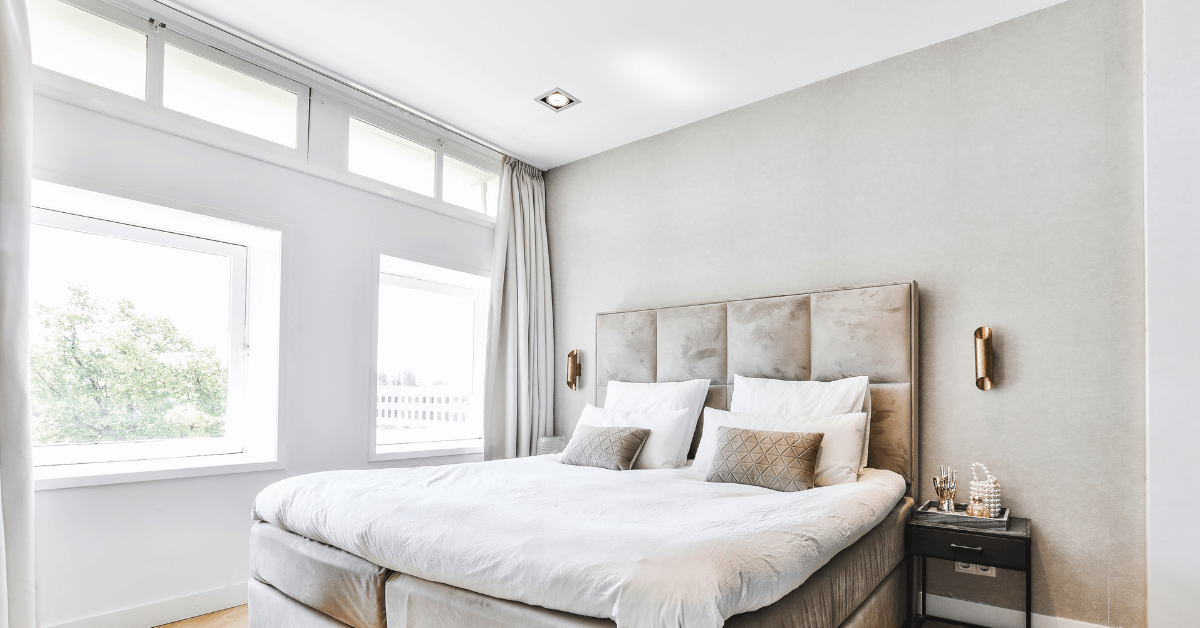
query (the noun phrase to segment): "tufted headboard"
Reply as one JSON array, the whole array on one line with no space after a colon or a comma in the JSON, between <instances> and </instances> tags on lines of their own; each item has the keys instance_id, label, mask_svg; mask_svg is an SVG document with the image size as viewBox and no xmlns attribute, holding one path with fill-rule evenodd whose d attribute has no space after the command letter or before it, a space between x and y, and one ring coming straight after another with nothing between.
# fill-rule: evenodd
<instances>
[{"instance_id":1,"label":"tufted headboard","mask_svg":"<svg viewBox=\"0 0 1200 628\"><path fill-rule=\"evenodd\" d=\"M723 302L597 314L596 327L596 402L602 406L609 381L662 382L707 378L712 382L705 406L728 410L734 375L780 379L828 381L865 374L870 380L872 413L868 466L900 472L911 486L918 469L918 290L916 281L835 289ZM692 445L693 456L701 432L699 426Z\"/></svg>"}]
</instances>

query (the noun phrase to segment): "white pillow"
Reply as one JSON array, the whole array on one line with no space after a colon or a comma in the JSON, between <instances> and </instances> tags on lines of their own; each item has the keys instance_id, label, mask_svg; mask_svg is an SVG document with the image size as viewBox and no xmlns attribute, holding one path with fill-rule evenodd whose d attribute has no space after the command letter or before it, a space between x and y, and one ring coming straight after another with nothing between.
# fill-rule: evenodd
<instances>
[{"instance_id":1,"label":"white pillow","mask_svg":"<svg viewBox=\"0 0 1200 628\"><path fill-rule=\"evenodd\" d=\"M862 412L867 412L866 434L862 444L860 468L867 465L869 444L870 418L869 379L865 376L852 377L830 382L808 381L792 381L758 378L751 378L735 375L733 395L729 411L769 415L778 415L802 417L823 417Z\"/></svg>"},{"instance_id":2,"label":"white pillow","mask_svg":"<svg viewBox=\"0 0 1200 628\"><path fill-rule=\"evenodd\" d=\"M588 425L596 427L635 427L649 429L650 433L634 463L633 469L670 469L678 466L678 451L685 438L690 445L691 433L688 429L690 424L690 409L664 410L645 412L631 412L607 408L603 409L587 404L576 427L577 432L580 425Z\"/></svg>"},{"instance_id":3,"label":"white pillow","mask_svg":"<svg viewBox=\"0 0 1200 628\"><path fill-rule=\"evenodd\" d=\"M687 438L683 441L676 466L681 467L686 464L688 451L709 387L710 379L697 379L681 382L649 383L634 383L614 381L609 381L604 408L638 412L686 409L690 410L690 421Z\"/></svg>"},{"instance_id":4,"label":"white pillow","mask_svg":"<svg viewBox=\"0 0 1200 628\"><path fill-rule=\"evenodd\" d=\"M825 417L804 417L728 412L705 407L703 431L693 466L695 470L705 475L716 453L718 427L725 426L746 429L785 432L824 433L818 454L815 485L820 487L856 482L861 471L860 456L865 437L866 423L866 414L861 412Z\"/></svg>"}]
</instances>

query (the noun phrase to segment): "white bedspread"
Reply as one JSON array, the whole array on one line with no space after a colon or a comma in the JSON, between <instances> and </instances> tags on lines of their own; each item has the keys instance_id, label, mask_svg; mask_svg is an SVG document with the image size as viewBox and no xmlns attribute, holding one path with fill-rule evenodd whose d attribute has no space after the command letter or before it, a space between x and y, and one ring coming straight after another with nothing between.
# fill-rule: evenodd
<instances>
[{"instance_id":1,"label":"white bedspread","mask_svg":"<svg viewBox=\"0 0 1200 628\"><path fill-rule=\"evenodd\" d=\"M496 597L587 616L612 618L622 628L716 628L732 615L769 605L803 583L813 572L880 522L903 496L906 483L894 472L867 470L859 482L790 493L736 484L710 483L688 469L621 472L558 464L556 455L529 458L421 468L316 473L285 479L264 489L255 500L254 516L297 534L332 545L393 570Z\"/></svg>"}]
</instances>

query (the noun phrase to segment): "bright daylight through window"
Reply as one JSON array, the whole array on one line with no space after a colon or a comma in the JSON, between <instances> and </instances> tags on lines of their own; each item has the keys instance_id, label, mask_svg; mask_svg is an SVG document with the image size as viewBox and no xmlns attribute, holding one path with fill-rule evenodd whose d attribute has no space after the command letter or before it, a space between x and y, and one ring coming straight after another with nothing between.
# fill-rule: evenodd
<instances>
[{"instance_id":1,"label":"bright daylight through window","mask_svg":"<svg viewBox=\"0 0 1200 628\"><path fill-rule=\"evenodd\" d=\"M376 390L374 408L375 454L481 447L483 368L486 332L488 278L381 255L378 302Z\"/></svg>"},{"instance_id":2,"label":"bright daylight through window","mask_svg":"<svg viewBox=\"0 0 1200 628\"><path fill-rule=\"evenodd\" d=\"M36 465L52 465L241 452L237 421L241 410L245 311L246 247L41 209L31 231L32 379Z\"/></svg>"},{"instance_id":3,"label":"bright daylight through window","mask_svg":"<svg viewBox=\"0 0 1200 628\"><path fill-rule=\"evenodd\" d=\"M349 133L348 170L355 173L428 196L434 196L435 150L355 118L349 118Z\"/></svg>"},{"instance_id":4,"label":"bright daylight through window","mask_svg":"<svg viewBox=\"0 0 1200 628\"><path fill-rule=\"evenodd\" d=\"M31 0L28 5L33 59L35 65L139 99L146 98L147 35L58 0Z\"/></svg>"},{"instance_id":5,"label":"bright daylight through window","mask_svg":"<svg viewBox=\"0 0 1200 628\"><path fill-rule=\"evenodd\" d=\"M298 95L280 87L230 68L172 45L166 45L164 52L163 103L164 107L279 144L292 148L297 146Z\"/></svg>"},{"instance_id":6,"label":"bright daylight through window","mask_svg":"<svg viewBox=\"0 0 1200 628\"><path fill-rule=\"evenodd\" d=\"M443 200L456 205L492 216L496 215L499 192L499 175L451 157L443 155Z\"/></svg>"},{"instance_id":7,"label":"bright daylight through window","mask_svg":"<svg viewBox=\"0 0 1200 628\"><path fill-rule=\"evenodd\" d=\"M30 246L30 352L35 478L54 487L106 482L92 477L136 473L196 475L240 465L271 465L277 462L280 262L282 232L36 180Z\"/></svg>"}]
</instances>

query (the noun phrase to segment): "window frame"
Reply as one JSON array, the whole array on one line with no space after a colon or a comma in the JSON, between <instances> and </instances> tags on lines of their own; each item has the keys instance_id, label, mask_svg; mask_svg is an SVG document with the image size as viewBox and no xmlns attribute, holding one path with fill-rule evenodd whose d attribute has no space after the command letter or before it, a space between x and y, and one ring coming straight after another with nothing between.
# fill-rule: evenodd
<instances>
[{"instance_id":1,"label":"window frame","mask_svg":"<svg viewBox=\"0 0 1200 628\"><path fill-rule=\"evenodd\" d=\"M447 156L500 177L502 172L501 162L463 145L445 140L414 127L363 108L353 107L347 111L344 127L347 137L344 153L340 156L340 167L348 175L365 185L382 186L405 195L410 195L432 200L470 215L480 217L490 225L494 225L496 217L489 213L472 210L444 200L444 157ZM352 118L434 150L434 193L432 197L387 182L354 172L349 169L350 146L348 135Z\"/></svg>"},{"instance_id":2,"label":"window frame","mask_svg":"<svg viewBox=\"0 0 1200 628\"><path fill-rule=\"evenodd\" d=\"M364 413L368 418L367 460L371 462L468 455L477 460L482 460L483 446L483 434L477 439L384 445L387 451L380 451L377 441L379 392L379 384L375 374L378 368L379 322L379 287L385 283L457 296L466 296L473 293L475 297L475 350L476 372L473 379L480 392L478 413L483 414L484 368L486 353L488 326L487 320L489 299L487 292L429 279L388 272L383 269L383 257L389 257L404 261L413 262L488 279L490 274L482 270L375 246L373 267L374 287L372 298L369 357L370 383L368 387L368 405Z\"/></svg>"},{"instance_id":3,"label":"window frame","mask_svg":"<svg viewBox=\"0 0 1200 628\"><path fill-rule=\"evenodd\" d=\"M497 218L440 200L442 163L439 155L435 164L434 197L430 197L347 171L348 115L422 143L491 172L499 174L504 154L491 146L479 145L429 120L326 70L306 66L283 53L273 54L273 47L228 27L210 24L171 6L138 0L64 0L75 6L148 34L146 102L36 66L33 70L35 94L277 165L372 194L493 230ZM302 128L296 150L161 107L162 40L170 32L243 62L249 66L295 82L307 89L301 96L298 123ZM166 29L150 28L150 19L169 24Z\"/></svg>"},{"instance_id":4,"label":"window frame","mask_svg":"<svg viewBox=\"0 0 1200 628\"><path fill-rule=\"evenodd\" d=\"M148 88L148 98L152 93L156 100L155 104L165 112L178 116L182 123L197 122L207 127L215 127L221 134L239 138L247 138L302 155L307 153L307 134L310 100L310 88L306 85L241 59L236 56L167 29L160 33L160 45L152 46L155 57L150 63L157 64L157 69L152 73L158 80L149 79L153 86L153 93ZM163 93L165 81L165 45L170 45L297 95L295 129L296 147L290 147L166 107L163 103Z\"/></svg>"},{"instance_id":5,"label":"window frame","mask_svg":"<svg viewBox=\"0 0 1200 628\"><path fill-rule=\"evenodd\" d=\"M245 334L242 352L245 358L245 376L241 404L245 409L241 439L242 451L238 453L187 455L181 457L34 467L35 490L42 490L279 469L284 469L280 436L280 411L283 406L281 326L283 232L269 226L258 226L240 217L238 222L208 215L209 209L177 202L164 203L162 198L150 197L116 189L122 196L108 195L106 186L69 180L70 186L37 178L33 182L32 204L40 209L246 247ZM183 444L181 449L203 445Z\"/></svg>"},{"instance_id":6,"label":"window frame","mask_svg":"<svg viewBox=\"0 0 1200 628\"><path fill-rule=\"evenodd\" d=\"M305 162L309 147L309 123L311 104L311 86L230 53L191 34L181 34L175 25L165 28L150 27L149 20L139 20L135 14L97 0L56 0L133 29L147 35L146 97L142 100L39 66L32 66L35 91L57 99L181 136L256 156L268 156L294 163ZM165 47L168 43L221 65L297 94L296 131L296 147L290 147L164 107L163 100Z\"/></svg>"},{"instance_id":7,"label":"window frame","mask_svg":"<svg viewBox=\"0 0 1200 628\"><path fill-rule=\"evenodd\" d=\"M135 16L115 6L102 2L87 0L57 0L66 4L142 34L147 37L146 64L144 71L145 83L144 87L145 99L140 99L96 84L33 64L35 80L41 78L57 85L75 85L88 87L94 98L114 97L126 103L147 104L151 96L151 75L154 31L146 20L140 20Z\"/></svg>"},{"instance_id":8,"label":"window frame","mask_svg":"<svg viewBox=\"0 0 1200 628\"><path fill-rule=\"evenodd\" d=\"M345 127L347 136L344 167L347 174L355 178L374 184L380 184L407 194L415 195L428 199L441 201L440 186L442 178L441 159L444 142L433 136L423 133L369 112L353 111L348 115ZM400 137L406 140L433 151L433 196L428 195L359 173L350 170L350 141L349 130L354 120Z\"/></svg>"},{"instance_id":9,"label":"window frame","mask_svg":"<svg viewBox=\"0 0 1200 628\"><path fill-rule=\"evenodd\" d=\"M34 468L66 465L95 464L243 453L247 419L245 403L246 386L245 351L248 346L247 312L248 268L248 251L246 246L98 218L34 205L31 222L38 226L70 230L76 232L228 257L230 261L230 337L226 409L226 436L217 438L200 438L147 441L128 441L47 445L34 445Z\"/></svg>"},{"instance_id":10,"label":"window frame","mask_svg":"<svg viewBox=\"0 0 1200 628\"><path fill-rule=\"evenodd\" d=\"M483 165L483 161L472 154L456 149L444 151L439 160L439 173L444 173L446 156L468 165L472 166L496 176L498 180L496 185L500 186L501 169L493 165ZM439 199L456 207L496 219L496 214L476 211L444 200L444 175L439 177ZM497 189L497 205L495 209L498 214L499 192Z\"/></svg>"}]
</instances>

